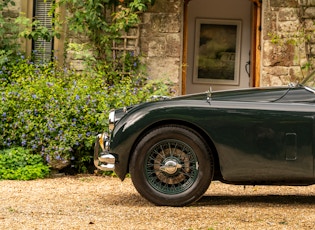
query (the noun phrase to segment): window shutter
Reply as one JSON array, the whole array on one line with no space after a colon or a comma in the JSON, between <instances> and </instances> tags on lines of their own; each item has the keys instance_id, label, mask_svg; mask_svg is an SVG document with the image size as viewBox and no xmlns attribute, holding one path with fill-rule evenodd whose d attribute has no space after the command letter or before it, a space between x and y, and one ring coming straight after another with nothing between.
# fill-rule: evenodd
<instances>
[{"instance_id":1,"label":"window shutter","mask_svg":"<svg viewBox=\"0 0 315 230\"><path fill-rule=\"evenodd\" d=\"M49 16L48 13L50 10L52 6L52 0L36 0L35 3L34 15L35 19L40 21L42 26L46 27L51 33L52 29L52 16ZM33 41L33 48L36 62L46 61L50 61L52 57L53 45L53 39L50 41L45 41L45 40L41 38L36 41Z\"/></svg>"}]
</instances>

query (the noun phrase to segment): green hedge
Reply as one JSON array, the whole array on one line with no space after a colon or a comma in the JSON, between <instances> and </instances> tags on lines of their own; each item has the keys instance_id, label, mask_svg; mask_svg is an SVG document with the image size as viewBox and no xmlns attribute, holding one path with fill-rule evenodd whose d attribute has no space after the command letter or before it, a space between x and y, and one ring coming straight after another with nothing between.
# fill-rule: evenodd
<instances>
[{"instance_id":1,"label":"green hedge","mask_svg":"<svg viewBox=\"0 0 315 230\"><path fill-rule=\"evenodd\" d=\"M21 56L9 70L4 65L0 71L0 149L10 148L15 145L30 149L35 153L41 154L47 161L68 159L75 157L78 168L84 171L83 162L90 160L96 135L101 132L107 130L107 114L110 109L139 103L146 100L156 94L167 94L168 87L160 81L148 81L140 75L135 74L127 76L121 76L113 71L102 70L88 75L58 68L55 63L35 64Z\"/></svg>"},{"instance_id":2,"label":"green hedge","mask_svg":"<svg viewBox=\"0 0 315 230\"><path fill-rule=\"evenodd\" d=\"M0 179L19 180L28 180L46 177L49 173L49 168L46 164L45 165L41 156L36 154L31 154L29 150L19 147L17 148L12 148L0 151Z\"/></svg>"}]
</instances>

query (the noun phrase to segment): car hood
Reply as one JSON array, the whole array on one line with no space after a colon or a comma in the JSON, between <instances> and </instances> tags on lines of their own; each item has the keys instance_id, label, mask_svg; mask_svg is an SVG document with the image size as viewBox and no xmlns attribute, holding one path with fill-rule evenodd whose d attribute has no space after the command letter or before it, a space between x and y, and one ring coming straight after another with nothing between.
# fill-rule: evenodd
<instances>
[{"instance_id":1,"label":"car hood","mask_svg":"<svg viewBox=\"0 0 315 230\"><path fill-rule=\"evenodd\" d=\"M185 104L184 100L185 101L205 101L212 102L216 101L218 102L222 101L229 102L259 102L266 103L281 102L285 102L289 103L293 101L296 102L305 100L305 89L302 87L271 87L267 88L252 88L220 91L210 92L211 91L200 93L174 97L173 98L161 97L155 97L152 101L139 104L119 109L115 109L115 120L118 121L128 113L133 111L134 112L142 109L146 109L152 104L158 103L157 107L166 106L172 101L178 101L180 105L182 100L183 104ZM314 100L313 95L312 96L312 100Z\"/></svg>"},{"instance_id":2,"label":"car hood","mask_svg":"<svg viewBox=\"0 0 315 230\"><path fill-rule=\"evenodd\" d=\"M175 97L170 100L206 100L207 98L211 98L211 100L218 101L228 101L251 102L270 102L274 101L278 99L286 93L289 89L296 90L295 88L281 87L273 88L252 88L232 90L219 91L211 92L207 92L176 97Z\"/></svg>"}]
</instances>

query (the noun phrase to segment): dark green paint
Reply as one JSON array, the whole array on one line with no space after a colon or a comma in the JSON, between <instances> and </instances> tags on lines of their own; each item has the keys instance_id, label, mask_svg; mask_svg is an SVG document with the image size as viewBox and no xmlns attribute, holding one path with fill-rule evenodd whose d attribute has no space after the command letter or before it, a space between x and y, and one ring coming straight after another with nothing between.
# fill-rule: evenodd
<instances>
[{"instance_id":1,"label":"dark green paint","mask_svg":"<svg viewBox=\"0 0 315 230\"><path fill-rule=\"evenodd\" d=\"M175 123L184 124L193 128L204 134L218 157L220 165L217 165L222 175L222 180L228 183L243 184L310 184L314 182L314 139L315 95L302 88L272 88L268 89L252 89L211 93L211 100L207 101L207 94L201 94L179 97L174 99L142 104L130 109L127 114L120 119L112 133L111 152L119 157L115 171L122 180L128 171L128 165L134 146L143 133L158 124L170 124Z\"/></svg>"}]
</instances>

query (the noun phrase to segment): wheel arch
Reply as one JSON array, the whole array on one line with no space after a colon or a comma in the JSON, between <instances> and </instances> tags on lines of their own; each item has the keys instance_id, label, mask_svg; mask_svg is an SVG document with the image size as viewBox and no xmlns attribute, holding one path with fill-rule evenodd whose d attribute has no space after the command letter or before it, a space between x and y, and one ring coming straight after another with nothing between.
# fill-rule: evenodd
<instances>
[{"instance_id":1,"label":"wheel arch","mask_svg":"<svg viewBox=\"0 0 315 230\"><path fill-rule=\"evenodd\" d=\"M133 156L134 151L140 140L152 130L161 126L174 125L181 126L192 130L202 137L209 149L213 155L214 165L214 179L218 178L222 178L221 172L220 169L220 164L217 150L215 146L214 142L210 136L200 127L192 123L185 121L173 119L169 120L165 120L154 123L144 129L138 136L131 149L129 156L128 162L131 162L130 161ZM127 171L129 172L129 163ZM210 154L209 151L208 154Z\"/></svg>"}]
</instances>

